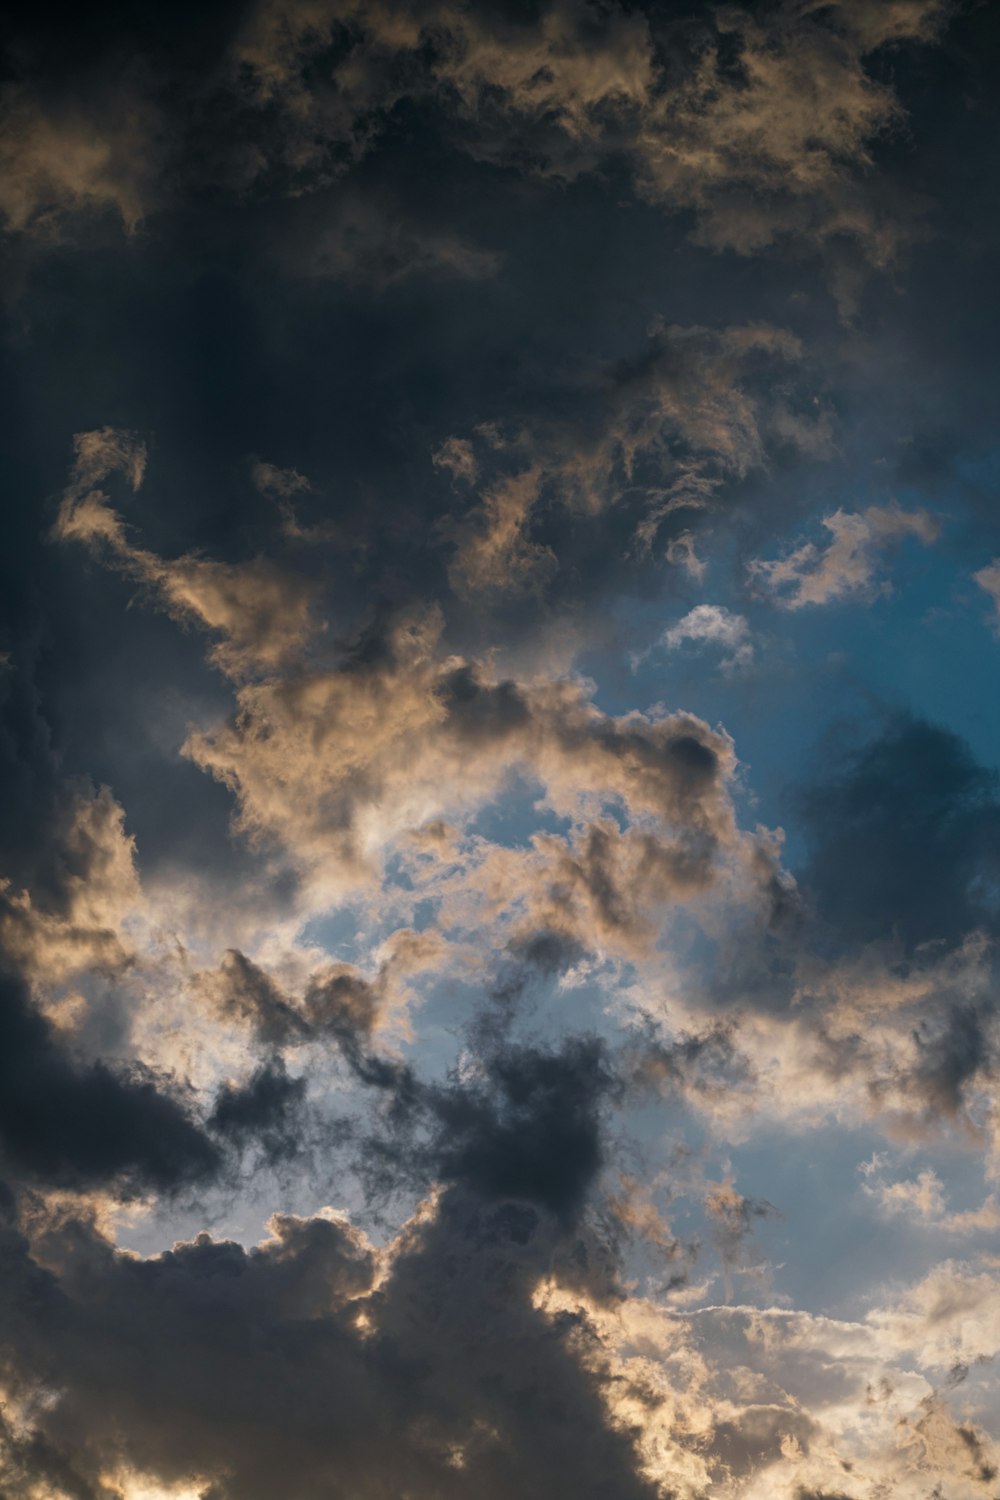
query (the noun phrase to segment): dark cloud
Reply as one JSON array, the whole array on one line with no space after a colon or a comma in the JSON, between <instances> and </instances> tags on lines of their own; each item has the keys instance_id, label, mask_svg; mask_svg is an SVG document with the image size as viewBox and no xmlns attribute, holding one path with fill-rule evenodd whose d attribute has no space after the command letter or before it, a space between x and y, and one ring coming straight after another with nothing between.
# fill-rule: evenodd
<instances>
[{"instance_id":1,"label":"dark cloud","mask_svg":"<svg viewBox=\"0 0 1000 1500\"><path fill-rule=\"evenodd\" d=\"M36 1477L72 1472L80 1493L122 1464L171 1482L196 1478L220 1496L304 1496L323 1486L377 1496L462 1494L547 1496L565 1489L581 1496L653 1494L638 1474L629 1434L612 1429L601 1393L601 1372L580 1361L587 1331L575 1317L552 1321L533 1301L538 1278L562 1264L565 1276L608 1291L615 1258L597 1259L579 1215L601 1161L599 1113L610 1080L598 1045L576 1040L558 1053L505 1048L489 1061L481 1085L453 1084L428 1096L438 1135L433 1153L445 1186L434 1209L407 1229L383 1277L363 1239L340 1220L275 1218L271 1239L252 1251L205 1236L147 1261L119 1254L82 1222L62 1219L38 1230L35 1250L13 1234L9 1251L9 1366L20 1390L59 1388L13 1458ZM238 1098L230 1093L216 1111L218 1125L271 1090L262 1073Z\"/></svg>"},{"instance_id":2,"label":"dark cloud","mask_svg":"<svg viewBox=\"0 0 1000 1500\"><path fill-rule=\"evenodd\" d=\"M306 1090L305 1079L289 1077L282 1061L278 1059L262 1064L244 1084L227 1084L220 1093L207 1123L208 1128L239 1147L249 1145L258 1146L268 1162L273 1164L294 1157L301 1147L303 1131L301 1114Z\"/></svg>"},{"instance_id":3,"label":"dark cloud","mask_svg":"<svg viewBox=\"0 0 1000 1500\"><path fill-rule=\"evenodd\" d=\"M224 955L218 970L214 973L201 976L199 991L223 1016L252 1026L264 1044L284 1045L309 1036L309 1023L306 1017L285 997L274 979L239 950L229 949Z\"/></svg>"},{"instance_id":4,"label":"dark cloud","mask_svg":"<svg viewBox=\"0 0 1000 1500\"><path fill-rule=\"evenodd\" d=\"M309 1023L317 1034L327 1033L346 1043L358 1038L368 1038L381 1009L381 997L377 986L355 973L344 971L333 973L314 982L307 991L304 1003Z\"/></svg>"},{"instance_id":5,"label":"dark cloud","mask_svg":"<svg viewBox=\"0 0 1000 1500\"><path fill-rule=\"evenodd\" d=\"M218 969L199 973L195 982L196 992L221 1018L248 1026L265 1046L290 1048L329 1039L353 1056L370 1043L373 1032L386 1007L393 967L402 952L404 971L406 966L406 938L414 936L404 930L399 951L389 955L373 978L367 978L354 967L344 964L323 964L309 980L298 1000L285 993L274 977L235 948L226 952Z\"/></svg>"},{"instance_id":6,"label":"dark cloud","mask_svg":"<svg viewBox=\"0 0 1000 1500\"><path fill-rule=\"evenodd\" d=\"M162 1091L157 1081L136 1065L116 1072L102 1062L77 1063L67 1052L44 1017L35 1010L23 981L9 973L0 975L0 1075L0 1141L5 1158L15 1170L43 1183L80 1189L117 1182L126 1189L168 1191L211 1178L221 1167L221 1153L183 1105Z\"/></svg>"},{"instance_id":7,"label":"dark cloud","mask_svg":"<svg viewBox=\"0 0 1000 1500\"><path fill-rule=\"evenodd\" d=\"M635 1027L628 1050L628 1074L631 1084L640 1095L651 1089L669 1096L675 1093L693 1098L708 1097L754 1084L753 1062L740 1051L736 1026L731 1020L710 1020L701 1031L688 1031L672 1037L664 1036L657 1026L647 1019Z\"/></svg>"},{"instance_id":8,"label":"dark cloud","mask_svg":"<svg viewBox=\"0 0 1000 1500\"><path fill-rule=\"evenodd\" d=\"M800 804L810 854L803 881L815 900L818 917L851 941L899 941L907 948L933 940L955 942L977 927L992 928L996 921L997 848L1000 831L1000 786L996 771L979 765L967 744L952 731L915 717L900 714L861 746L831 755Z\"/></svg>"},{"instance_id":9,"label":"dark cloud","mask_svg":"<svg viewBox=\"0 0 1000 1500\"><path fill-rule=\"evenodd\" d=\"M101 1492L77 1471L72 1462L41 1434L20 1435L4 1417L0 1417L0 1480L11 1494L29 1491L41 1481L54 1493L72 1500L95 1500Z\"/></svg>"},{"instance_id":10,"label":"dark cloud","mask_svg":"<svg viewBox=\"0 0 1000 1500\"><path fill-rule=\"evenodd\" d=\"M979 1007L972 1004L955 1003L945 1006L942 1017L923 1022L913 1035L920 1055L913 1079L914 1092L924 1100L928 1114L955 1115L961 1107L968 1089L976 1082L990 1075L995 1064L995 1044L991 1036L991 1023L995 1014L995 1006Z\"/></svg>"},{"instance_id":11,"label":"dark cloud","mask_svg":"<svg viewBox=\"0 0 1000 1500\"><path fill-rule=\"evenodd\" d=\"M530 1204L570 1230L594 1201L599 1175L608 1160L606 1129L608 1108L622 1090L604 1042L586 1035L569 1037L558 1048L513 1040L507 1035L522 989L502 994L505 1005L478 1015L469 1028L470 1053L444 1082L424 1081L410 1067L378 1055L353 1034L340 1038L343 1053L357 1079L375 1092L376 1124L363 1140L360 1166L370 1191L379 1199L405 1189L425 1192L436 1182L450 1183L476 1200Z\"/></svg>"},{"instance_id":12,"label":"dark cloud","mask_svg":"<svg viewBox=\"0 0 1000 1500\"><path fill-rule=\"evenodd\" d=\"M555 1054L518 1046L504 1046L488 1059L485 1080L436 1092L431 1104L440 1130L437 1167L444 1180L457 1181L490 1199L510 1198L534 1203L571 1223L579 1214L604 1158L599 1111L614 1082L603 1048L596 1040L574 1038Z\"/></svg>"},{"instance_id":13,"label":"dark cloud","mask_svg":"<svg viewBox=\"0 0 1000 1500\"><path fill-rule=\"evenodd\" d=\"M5 789L0 816L0 837L7 877L27 884L33 872L34 856L39 844L39 828L51 817L58 790L58 772L51 727L44 718L38 688L33 679L31 664L35 652L32 641L23 639L0 677L0 761Z\"/></svg>"},{"instance_id":14,"label":"dark cloud","mask_svg":"<svg viewBox=\"0 0 1000 1500\"><path fill-rule=\"evenodd\" d=\"M984 1484L991 1484L997 1477L998 1471L996 1465L989 1461L988 1452L980 1436L971 1425L958 1424L956 1428L957 1436L967 1449L970 1468L975 1479Z\"/></svg>"}]
</instances>

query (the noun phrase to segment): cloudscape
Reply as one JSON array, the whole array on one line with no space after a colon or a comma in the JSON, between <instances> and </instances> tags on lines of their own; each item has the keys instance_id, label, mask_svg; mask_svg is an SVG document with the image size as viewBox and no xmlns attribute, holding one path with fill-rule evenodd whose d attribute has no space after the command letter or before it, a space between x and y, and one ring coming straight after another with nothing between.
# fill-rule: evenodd
<instances>
[{"instance_id":1,"label":"cloudscape","mask_svg":"<svg viewBox=\"0 0 1000 1500\"><path fill-rule=\"evenodd\" d=\"M3 1500L995 1500L1000 1493L1000 446L1000 11L978 0L100 0L86 7L15 6L0 26L0 205L3 512L0 558L0 1483Z\"/></svg>"}]
</instances>

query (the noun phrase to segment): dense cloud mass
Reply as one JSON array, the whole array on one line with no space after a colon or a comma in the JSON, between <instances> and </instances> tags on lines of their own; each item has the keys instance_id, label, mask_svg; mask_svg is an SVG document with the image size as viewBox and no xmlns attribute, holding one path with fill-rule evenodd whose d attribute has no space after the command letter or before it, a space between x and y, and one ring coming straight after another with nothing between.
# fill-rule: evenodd
<instances>
[{"instance_id":1,"label":"dense cloud mass","mask_svg":"<svg viewBox=\"0 0 1000 1500\"><path fill-rule=\"evenodd\" d=\"M593 3L583 0L222 0L198 5L105 3L61 15L15 6L0 26L0 220L4 495L0 615L0 1496L13 1500L994 1500L1000 1473L1000 1308L999 703L998 217L990 179L1000 143L1000 28L994 7L946 0Z\"/></svg>"}]
</instances>

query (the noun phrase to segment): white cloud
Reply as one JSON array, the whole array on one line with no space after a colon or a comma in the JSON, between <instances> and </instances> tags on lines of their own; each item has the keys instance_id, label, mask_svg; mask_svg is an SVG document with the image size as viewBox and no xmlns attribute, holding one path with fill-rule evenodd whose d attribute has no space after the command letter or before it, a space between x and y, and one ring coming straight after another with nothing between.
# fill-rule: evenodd
<instances>
[{"instance_id":1,"label":"white cloud","mask_svg":"<svg viewBox=\"0 0 1000 1500\"><path fill-rule=\"evenodd\" d=\"M950 1213L945 1185L932 1169L924 1169L913 1179L889 1183L874 1176L874 1172L866 1173L872 1179L862 1184L864 1193L875 1201L881 1211L888 1217L911 1218L929 1227L951 1233L968 1235L980 1232L993 1232L1000 1228L1000 1206L995 1195L989 1195L978 1208Z\"/></svg>"},{"instance_id":2,"label":"white cloud","mask_svg":"<svg viewBox=\"0 0 1000 1500\"><path fill-rule=\"evenodd\" d=\"M751 642L749 625L745 617L731 612L722 606L703 604L697 606L663 634L662 643L668 650L676 650L688 643L717 646L730 654L723 656L720 664L723 671L732 673L749 668L754 658L754 649Z\"/></svg>"}]
</instances>

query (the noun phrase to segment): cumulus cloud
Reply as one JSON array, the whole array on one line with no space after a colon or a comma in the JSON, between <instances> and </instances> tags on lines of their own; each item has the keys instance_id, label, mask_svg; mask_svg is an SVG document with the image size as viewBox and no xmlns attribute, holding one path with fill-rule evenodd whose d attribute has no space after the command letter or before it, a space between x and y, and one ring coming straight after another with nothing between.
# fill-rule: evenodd
<instances>
[{"instance_id":1,"label":"cumulus cloud","mask_svg":"<svg viewBox=\"0 0 1000 1500\"><path fill-rule=\"evenodd\" d=\"M574 824L571 837L538 834L528 852L489 848L464 883L485 893L495 878L506 885L506 904L519 895L540 925L564 926L575 907L605 933L628 925L625 913L639 903L684 899L740 872L752 888L772 878L774 862L757 835L739 830L729 794L736 760L728 737L689 715L660 712L609 717L589 703L585 684L574 678L497 679L482 664L439 653L440 617L433 611L397 621L364 660L348 658L337 668L240 686L237 716L228 723L190 735L185 751L194 762L233 789L237 799L237 827L256 839L277 841L317 889L342 892L377 880L384 858L409 832L436 821L468 817L493 799L515 771L539 785L552 812ZM607 818L612 807L626 820L623 828Z\"/></svg>"},{"instance_id":2,"label":"cumulus cloud","mask_svg":"<svg viewBox=\"0 0 1000 1500\"><path fill-rule=\"evenodd\" d=\"M85 542L145 584L170 612L223 634L213 658L233 682L233 717L189 733L184 754L233 793L237 826L267 859L278 852L302 881L301 919L354 898L387 920L397 899L431 927L394 926L368 965L304 954L284 966L241 946L188 976L194 1005L241 1038L241 1067L187 1097L178 1083L71 1057L39 1015L32 1064L70 1106L100 1085L135 1122L130 1152L104 1160L73 1121L33 1126L34 1158L13 1134L8 1156L23 1178L50 1186L115 1184L120 1192L216 1181L232 1161L277 1171L303 1159L320 1093L355 1090L346 1131L352 1176L381 1206L425 1194L425 1209L384 1252L349 1231L372 1267L332 1336L322 1307L305 1314L320 1344L296 1357L297 1376L364 1390L364 1407L392 1412L406 1461L435 1495L475 1480L482 1493L551 1482L552 1422L524 1425L525 1391L509 1374L502 1342L471 1367L464 1328L521 1319L524 1368L550 1348L553 1379L575 1392L565 1442L585 1410L594 1448L574 1482L642 1496L667 1489L696 1496L710 1484L828 1495L843 1458L880 1484L899 1474L898 1441L850 1439L846 1420L829 1416L859 1395L801 1398L754 1354L735 1373L726 1364L731 1325L718 1315L707 1347L679 1308L671 1334L626 1350L609 1316L633 1318L643 1302L622 1281L623 1245L638 1235L657 1243L678 1295L699 1252L604 1191L615 1154L608 1121L616 1106L661 1095L695 1113L716 1135L738 1140L755 1122L872 1124L899 1140L956 1132L984 1141L999 1044L988 943L968 933L990 915L988 870L994 782L956 737L906 717L819 772L800 804L809 847L803 887L821 914L806 931L875 945L858 958L778 937L771 999L746 994L728 1017L659 993L623 1060L589 1032L544 1045L514 1036L535 985L556 984L588 952L639 965L634 1002L674 907L736 897L759 930L773 935L795 895L776 834L742 828L736 809L738 761L729 735L687 712L607 713L578 675L500 674L489 660L447 650L440 608L399 609L326 654L276 628L251 647L249 625L211 615L205 583L221 566L204 557L166 562L136 546L100 486L116 474L139 487L145 451L133 436L106 429L80 437L56 532ZM167 1408L174 1441L153 1439L128 1397L135 1371L103 1390L118 1425L96 1420L77 1365L46 1365L27 1330L17 1378L51 1404L30 1409L41 1462L75 1461L83 1484L98 1474L133 1473L263 1498L273 1484L250 1380L236 1440L220 1417L213 1432L183 1402ZM461 973L460 947L474 931L477 951L466 975L495 974L451 1073L431 1078L384 1040L405 1013L416 976ZM81 1236L110 1279L107 1297L129 1301L132 1276L181 1289L223 1258L235 1283L252 1276L252 1301L264 1308L274 1247L221 1246L206 1236L165 1256L131 1259L90 1233ZM724 1175L700 1180L700 1201L728 1300L737 1276L765 1289L769 1270L750 1233L779 1210ZM928 1417L929 1381L921 1374L892 1409L922 1463L976 1476L990 1466L950 1418ZM298 1426L297 1458L280 1449L293 1489L348 1482L379 1437L358 1410L354 1436ZM678 414L676 430L741 464L760 461L758 411L729 393ZM867 1349L857 1364L881 1380L918 1338L919 1288L836 1337ZM98 926L105 887L128 892L133 852L108 801L86 903L69 878L65 910ZM992 1207L951 1215L940 1182L928 1176L914 1185L868 1183L883 1210L913 1212L952 1234L989 1229ZM665 633L665 649L714 644L745 665L748 622L720 606L698 606ZM520 778L549 822L506 844L483 835L475 823ZM457 485L475 484L503 435L489 430L440 448L436 460ZM616 460L638 469L660 442L663 401L639 418L629 397ZM59 1228L40 1236L25 1223L71 1302L76 1253ZM183 1289L159 1311L138 1290L132 1316L169 1350L168 1320L186 1317ZM428 1383L400 1406L381 1354L391 1346L393 1361L425 1363ZM299 472L260 465L254 481L282 501L305 490ZM145 1111L165 1113L156 1141L186 1140L165 1163L144 1146ZM830 1358L823 1327L803 1317L799 1359ZM922 906L913 839L933 854L934 890ZM442 1265L452 1286L459 1263L463 1301L442 1313ZM785 347L758 329L729 353ZM369 1471L371 1493L392 1493L400 1472ZM954 1338L950 1368L987 1352ZM572 472L577 504L596 470L582 461ZM768 1339L789 1349L788 1326L768 1313ZM871 867L879 901L843 870ZM688 1405L671 1382L694 1377L700 1407ZM448 1372L450 1339L466 1361L463 1380ZM114 1328L104 1324L112 1368L123 1358ZM936 1356L921 1346L918 1367L933 1376ZM290 1254L297 1288L313 1273ZM201 581L181 607L181 580ZM266 1337L286 1337L280 1316Z\"/></svg>"},{"instance_id":3,"label":"cumulus cloud","mask_svg":"<svg viewBox=\"0 0 1000 1500\"><path fill-rule=\"evenodd\" d=\"M868 1321L891 1346L914 1357L921 1368L937 1371L952 1370L956 1364L971 1365L981 1358L994 1358L1000 1347L1000 1307L996 1271L977 1267L975 1263L949 1261L939 1265L895 1300L870 1312Z\"/></svg>"},{"instance_id":4,"label":"cumulus cloud","mask_svg":"<svg viewBox=\"0 0 1000 1500\"><path fill-rule=\"evenodd\" d=\"M806 1496L863 1496L873 1485L904 1496L918 1496L928 1482L955 1483L970 1495L986 1493L993 1477L995 1444L979 1424L956 1413L931 1383L938 1370L937 1351L920 1342L935 1313L923 1307L930 1289L921 1283L907 1289L904 1302L914 1321L900 1326L895 1308L887 1303L856 1322L770 1306L704 1307L688 1313L635 1296L619 1307L602 1308L550 1278L539 1288L539 1300L553 1318L575 1311L588 1317L597 1340L592 1367L604 1373L609 1404L622 1429L632 1431L645 1474L668 1491L694 1497L710 1485L721 1492L804 1500ZM945 1264L935 1273L939 1286L951 1272L963 1280L972 1269ZM992 1348L996 1342L985 1329L979 1348Z\"/></svg>"},{"instance_id":5,"label":"cumulus cloud","mask_svg":"<svg viewBox=\"0 0 1000 1500\"><path fill-rule=\"evenodd\" d=\"M910 536L928 546L936 540L941 524L926 511L904 512L894 503L883 507L873 506L858 514L838 510L821 522L832 538L823 550L806 541L782 558L772 560L754 559L747 565L751 578L782 608L796 610L807 605L823 605L854 596L865 600L890 591L890 582L878 575L882 554Z\"/></svg>"},{"instance_id":6,"label":"cumulus cloud","mask_svg":"<svg viewBox=\"0 0 1000 1500\"><path fill-rule=\"evenodd\" d=\"M624 1289L617 1280L618 1248L591 1211L608 1152L607 1111L619 1092L611 1058L596 1039L579 1036L557 1049L512 1045L492 1027L481 1032L465 1076L428 1086L402 1068L370 1073L370 1084L394 1097L374 1169L437 1177L442 1184L380 1250L340 1212L272 1217L267 1238L251 1249L204 1234L151 1257L118 1250L85 1217L53 1206L6 1203L5 1374L9 1389L5 1461L25 1481L98 1486L109 1473L224 1495L310 1494L317 1485L363 1484L367 1494L463 1494L471 1480L484 1495L545 1494L570 1475L575 1493L695 1497L710 1483L724 1493L830 1494L839 1477L859 1498L871 1483L900 1488L948 1476L988 1485L995 1460L988 1431L936 1393L935 1375L994 1355L999 1341L989 1315L998 1294L992 1270L951 1262L888 1296L856 1322L776 1307L665 1306ZM708 1185L710 1209L733 1259L752 1219L772 1210L742 1196L729 1180ZM220 1101L219 1115L238 1124L245 1102L231 1093ZM256 1108L274 1078L260 1074L248 1094Z\"/></svg>"},{"instance_id":7,"label":"cumulus cloud","mask_svg":"<svg viewBox=\"0 0 1000 1500\"><path fill-rule=\"evenodd\" d=\"M310 971L301 999L286 992L274 976L238 950L228 949L217 969L198 972L192 985L199 1000L225 1019L250 1026L267 1046L297 1046L329 1036L344 1043L369 1042L378 1030L403 1017L408 996L405 980L442 962L445 941L435 928L421 933L398 928L381 946L379 966L371 977L348 963L324 963Z\"/></svg>"},{"instance_id":8,"label":"cumulus cloud","mask_svg":"<svg viewBox=\"0 0 1000 1500\"><path fill-rule=\"evenodd\" d=\"M202 61L181 60L153 34L133 38L127 67L80 65L73 90L56 88L36 57L18 57L2 103L12 147L0 163L0 208L8 228L38 244L69 239L98 214L112 214L130 234L160 210L184 210L208 191L238 205L276 199L295 204L339 190L337 209L321 227L306 213L268 234L268 260L293 277L334 279L383 291L419 276L477 281L497 275L503 255L445 223L428 221L371 189L354 191L360 164L389 150L400 119L422 118L482 173L498 167L558 186L625 168L637 199L680 217L695 244L751 256L789 245L821 253L844 312L857 312L859 274L854 261L890 269L915 236L923 205L877 177L879 144L904 124L905 112L880 63L882 50L934 42L955 8L945 0L886 5L857 0L822 6L785 1L765 9L733 5L676 16L575 3L545 5L530 19L442 0L405 11L377 0L258 0L231 18Z\"/></svg>"},{"instance_id":9,"label":"cumulus cloud","mask_svg":"<svg viewBox=\"0 0 1000 1500\"><path fill-rule=\"evenodd\" d=\"M995 1088L1000 1026L993 998L994 968L990 943L976 934L950 953L931 945L909 959L891 947L873 946L836 962L825 952L798 951L790 976L773 965L758 996L744 989L724 1013L707 1006L694 985L689 999L677 992L666 1004L653 983L632 996L643 1022L636 1035L630 1075L641 1099L648 1092L683 1103L724 1142L746 1141L763 1129L874 1128L895 1145L937 1144L978 1156L988 1174L997 1172ZM914 1207L914 1195L932 1209L935 1184L930 1180L888 1195L885 1206ZM954 1215L954 1232L977 1229L979 1209ZM865 1184L881 1198L882 1176ZM989 1226L990 1200L982 1208L982 1227Z\"/></svg>"},{"instance_id":10,"label":"cumulus cloud","mask_svg":"<svg viewBox=\"0 0 1000 1500\"><path fill-rule=\"evenodd\" d=\"M0 879L0 1031L3 1037L3 1106L0 1110L0 1171L43 1191L104 1195L111 1201L211 1187L230 1175L234 1148L279 1156L279 1136L291 1152L297 1138L288 1118L304 1092L299 1080L286 1079L280 1066L259 1069L247 1083L225 1088L215 1102L170 1064L169 1048L143 1047L140 1034L148 1021L154 1034L164 1015L150 1016L158 986L177 980L172 965L163 963L148 900L139 882L134 839L125 832L123 811L108 789L66 782L59 788L47 822L38 821L31 885L20 888Z\"/></svg>"},{"instance_id":11,"label":"cumulus cloud","mask_svg":"<svg viewBox=\"0 0 1000 1500\"><path fill-rule=\"evenodd\" d=\"M87 969L119 970L130 958L130 944L126 929L127 918L141 908L142 896L134 861L134 843L124 830L124 812L106 787L96 792L85 787L63 793L46 832L46 852L36 863L36 876L32 889L17 889L10 881L0 878L0 940L7 955L36 983L54 983Z\"/></svg>"},{"instance_id":12,"label":"cumulus cloud","mask_svg":"<svg viewBox=\"0 0 1000 1500\"><path fill-rule=\"evenodd\" d=\"M600 1043L580 1037L558 1050L487 1045L474 1078L418 1092L415 1102L432 1129L427 1166L447 1183L381 1252L339 1214L273 1217L268 1240L251 1250L204 1235L151 1259L117 1251L81 1217L25 1213L21 1232L5 1227L12 1278L6 1283L7 1371L34 1443L18 1450L24 1463L57 1454L80 1485L110 1472L134 1472L168 1485L195 1484L221 1495L309 1494L318 1485L363 1484L366 1494L463 1494L471 1481L482 1494L546 1493L569 1473L577 1494L653 1494L634 1470L631 1443L609 1420L598 1384L575 1355L576 1329L570 1320L556 1339L531 1294L543 1268L566 1264L567 1273L605 1294L610 1284L595 1255L585 1210L604 1155L602 1117L612 1078ZM395 1135L383 1145L406 1170L424 1170L408 1136ZM47 1307L43 1330L27 1311L22 1293L32 1284ZM261 1357L277 1380L278 1406L269 1380L261 1380ZM399 1072L380 1076L378 1086L405 1084ZM87 1373L100 1337L99 1378ZM231 1123L237 1102L229 1096L219 1106ZM101 1307L100 1334L88 1308Z\"/></svg>"}]
</instances>

